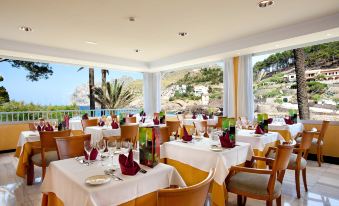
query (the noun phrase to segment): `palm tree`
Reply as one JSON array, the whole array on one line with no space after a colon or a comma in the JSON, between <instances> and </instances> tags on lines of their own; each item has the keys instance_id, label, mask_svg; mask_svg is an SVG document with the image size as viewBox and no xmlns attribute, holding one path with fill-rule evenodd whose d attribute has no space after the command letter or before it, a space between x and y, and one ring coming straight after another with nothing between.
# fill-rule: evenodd
<instances>
[{"instance_id":1,"label":"palm tree","mask_svg":"<svg viewBox=\"0 0 339 206\"><path fill-rule=\"evenodd\" d=\"M133 99L133 92L130 91L126 89L124 89L124 82L121 83L120 84L116 78L113 83L106 82L106 86L107 92L105 93L103 89L99 87L94 88L94 97L96 102L102 105L106 108L111 109L121 108L127 106Z\"/></svg>"},{"instance_id":2,"label":"palm tree","mask_svg":"<svg viewBox=\"0 0 339 206\"><path fill-rule=\"evenodd\" d=\"M106 86L107 82L106 78L107 80L106 76L107 78L107 74L109 74L109 71L104 69L101 70L102 79L102 83L101 87L103 91L104 95L105 94L107 90ZM101 109L105 109L105 105L102 104L101 107Z\"/></svg>"},{"instance_id":3,"label":"palm tree","mask_svg":"<svg viewBox=\"0 0 339 206\"><path fill-rule=\"evenodd\" d=\"M293 51L295 63L296 83L297 87L297 99L299 114L300 119L309 119L310 115L308 101L307 87L305 73L305 57L304 50L303 48L293 49Z\"/></svg>"},{"instance_id":4,"label":"palm tree","mask_svg":"<svg viewBox=\"0 0 339 206\"><path fill-rule=\"evenodd\" d=\"M89 68L89 93L90 105L90 109L93 110L95 109L95 103L93 91L95 87L94 78L94 68ZM84 67L81 67L77 70L80 71L84 69Z\"/></svg>"}]
</instances>

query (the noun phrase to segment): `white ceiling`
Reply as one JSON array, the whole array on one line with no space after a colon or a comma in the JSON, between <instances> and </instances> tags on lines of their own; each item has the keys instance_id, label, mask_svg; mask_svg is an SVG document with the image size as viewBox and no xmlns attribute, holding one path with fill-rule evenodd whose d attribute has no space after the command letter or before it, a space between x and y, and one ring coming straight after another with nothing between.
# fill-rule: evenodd
<instances>
[{"instance_id":1,"label":"white ceiling","mask_svg":"<svg viewBox=\"0 0 339 206\"><path fill-rule=\"evenodd\" d=\"M57 62L120 69L143 71L155 71L201 63L205 61L214 61L224 57L252 52L258 52L309 43L329 39L333 40L339 38L339 0L275 0L275 4L271 7L263 9L257 7L258 0L167 0L102 0L98 1L88 0L60 0L56 1L38 0L1 0L0 7L0 55L15 58ZM23 32L18 29L22 25L32 27L33 32ZM188 32L187 37L180 37L177 32ZM135 23L127 21L130 16L136 17ZM95 45L84 43L87 41L97 42ZM142 49L137 54L134 49Z\"/></svg>"}]
</instances>

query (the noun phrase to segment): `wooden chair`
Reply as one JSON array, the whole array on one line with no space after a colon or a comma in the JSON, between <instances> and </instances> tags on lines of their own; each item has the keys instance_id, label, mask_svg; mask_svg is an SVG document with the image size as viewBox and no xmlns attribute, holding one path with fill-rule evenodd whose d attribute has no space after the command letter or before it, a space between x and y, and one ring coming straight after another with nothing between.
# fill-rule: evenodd
<instances>
[{"instance_id":1,"label":"wooden chair","mask_svg":"<svg viewBox=\"0 0 339 206\"><path fill-rule=\"evenodd\" d=\"M34 124L35 123L28 123L29 129L31 131L36 131L37 130Z\"/></svg>"},{"instance_id":2,"label":"wooden chair","mask_svg":"<svg viewBox=\"0 0 339 206\"><path fill-rule=\"evenodd\" d=\"M228 175L225 181L226 183L227 191L233 193L237 194L238 198L238 205L245 205L247 197L266 201L266 205L270 206L273 204L273 200L276 199L277 206L281 206L281 194L282 182L284 177L285 171L288 165L293 146L289 145L279 145L277 149L275 160L265 157L253 156L251 161L257 160L261 160L272 165L272 169L262 169L250 168L244 167L232 166Z\"/></svg>"},{"instance_id":3,"label":"wooden chair","mask_svg":"<svg viewBox=\"0 0 339 206\"><path fill-rule=\"evenodd\" d=\"M66 130L64 131L44 132L40 132L40 137L41 149L40 153L37 153L31 156L30 160L32 164L29 163L29 168L33 166L33 170L28 169L27 174L27 181L31 181L30 177L34 179L34 165L41 167L42 167L42 178L43 180L46 172L46 168L49 164L51 162L59 159L57 153L57 147L56 142L54 138L57 137L69 137L71 133L71 130Z\"/></svg>"},{"instance_id":4,"label":"wooden chair","mask_svg":"<svg viewBox=\"0 0 339 206\"><path fill-rule=\"evenodd\" d=\"M180 126L180 121L178 120L176 121L166 121L166 125L168 128L169 133L172 134L173 132L177 134L178 134Z\"/></svg>"},{"instance_id":5,"label":"wooden chair","mask_svg":"<svg viewBox=\"0 0 339 206\"><path fill-rule=\"evenodd\" d=\"M220 128L221 130L222 126L222 120L223 116L218 116L218 120L216 126L215 124L215 128Z\"/></svg>"},{"instance_id":6,"label":"wooden chair","mask_svg":"<svg viewBox=\"0 0 339 206\"><path fill-rule=\"evenodd\" d=\"M287 169L294 170L295 172L295 181L296 185L297 197L300 198L300 170L302 171L302 175L304 184L304 187L306 192L308 191L307 184L306 175L307 155L312 143L313 135L314 137L314 132L304 131L302 135L301 141L300 144L297 144L295 149L294 147L293 152L290 156L289 163ZM270 147L266 153L265 156L270 158L274 158L276 148L274 148Z\"/></svg>"},{"instance_id":7,"label":"wooden chair","mask_svg":"<svg viewBox=\"0 0 339 206\"><path fill-rule=\"evenodd\" d=\"M137 123L136 117L135 116L133 117L126 117L125 120L126 123Z\"/></svg>"},{"instance_id":8,"label":"wooden chair","mask_svg":"<svg viewBox=\"0 0 339 206\"><path fill-rule=\"evenodd\" d=\"M95 126L99 125L98 124L98 119L89 119L87 120L81 120L81 123L82 125L84 131L86 127Z\"/></svg>"},{"instance_id":9,"label":"wooden chair","mask_svg":"<svg viewBox=\"0 0 339 206\"><path fill-rule=\"evenodd\" d=\"M167 142L170 140L170 136L169 129L166 125L166 127L161 127L159 128L160 132L160 144L164 144L162 143Z\"/></svg>"},{"instance_id":10,"label":"wooden chair","mask_svg":"<svg viewBox=\"0 0 339 206\"><path fill-rule=\"evenodd\" d=\"M139 125L121 125L121 136L120 140L123 141L130 141L133 145L134 149L136 146L137 140L139 129Z\"/></svg>"},{"instance_id":11,"label":"wooden chair","mask_svg":"<svg viewBox=\"0 0 339 206\"><path fill-rule=\"evenodd\" d=\"M201 206L205 203L209 189L211 183L214 177L215 170L211 169L206 179L199 183L198 184L183 188L165 189L158 190L157 205L160 206Z\"/></svg>"},{"instance_id":12,"label":"wooden chair","mask_svg":"<svg viewBox=\"0 0 339 206\"><path fill-rule=\"evenodd\" d=\"M59 160L71 158L84 155L84 141L91 140L91 135L89 134L85 134L87 135L83 135L68 137L55 137L55 139L57 147L57 152Z\"/></svg>"},{"instance_id":13,"label":"wooden chair","mask_svg":"<svg viewBox=\"0 0 339 206\"><path fill-rule=\"evenodd\" d=\"M207 122L206 120L201 120L203 121L199 121L193 122L194 126L197 130L197 131L201 131L199 130L202 129L204 130L204 137L208 137L207 130L208 127Z\"/></svg>"}]
</instances>

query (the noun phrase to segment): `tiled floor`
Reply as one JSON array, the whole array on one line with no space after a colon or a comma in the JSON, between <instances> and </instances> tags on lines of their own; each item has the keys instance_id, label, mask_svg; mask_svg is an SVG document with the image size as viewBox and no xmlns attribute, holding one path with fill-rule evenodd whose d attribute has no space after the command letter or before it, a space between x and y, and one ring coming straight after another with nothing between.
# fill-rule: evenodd
<instances>
[{"instance_id":1,"label":"tiled floor","mask_svg":"<svg viewBox=\"0 0 339 206\"><path fill-rule=\"evenodd\" d=\"M303 186L301 186L302 198L298 199L296 197L294 178L294 171L287 171L283 185L283 197L284 206L296 206L307 205L314 206L318 205L331 206L339 206L339 165L323 164L321 168L317 166L316 162L308 161L307 171L309 192L305 193ZM0 206L15 206L13 205L24 206L41 205L41 194L39 190L39 183L32 186L26 186L25 181L21 178L16 176L15 172L16 170L17 159L13 157L13 153L9 153L7 154L0 154ZM246 205L251 206L265 205L265 201L257 201L249 198ZM229 206L236 206L236 196L231 194L229 195ZM36 175L38 178L41 174L41 171L36 167ZM40 182L40 177L35 180Z\"/></svg>"}]
</instances>

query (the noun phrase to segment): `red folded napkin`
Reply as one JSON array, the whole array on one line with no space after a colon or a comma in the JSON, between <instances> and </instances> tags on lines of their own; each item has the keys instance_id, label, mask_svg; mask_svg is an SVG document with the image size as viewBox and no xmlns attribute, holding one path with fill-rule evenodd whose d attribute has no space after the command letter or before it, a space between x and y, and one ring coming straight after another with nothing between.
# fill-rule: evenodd
<instances>
[{"instance_id":1,"label":"red folded napkin","mask_svg":"<svg viewBox=\"0 0 339 206\"><path fill-rule=\"evenodd\" d=\"M136 163L133 159L133 154L132 150L130 150L127 158L124 154L120 154L119 157L119 162L122 174L126 175L130 175L132 176L136 174L140 169L140 167L137 162Z\"/></svg>"},{"instance_id":2,"label":"red folded napkin","mask_svg":"<svg viewBox=\"0 0 339 206\"><path fill-rule=\"evenodd\" d=\"M255 134L264 134L264 132L260 126L261 125L257 125L257 126L255 130Z\"/></svg>"},{"instance_id":3,"label":"red folded napkin","mask_svg":"<svg viewBox=\"0 0 339 206\"><path fill-rule=\"evenodd\" d=\"M224 135L220 136L219 135L219 139L222 147L227 148L233 148L235 146L235 142L231 142L230 138L229 137L229 131L226 132L222 134Z\"/></svg>"},{"instance_id":4,"label":"red folded napkin","mask_svg":"<svg viewBox=\"0 0 339 206\"><path fill-rule=\"evenodd\" d=\"M40 133L40 131L45 131L45 125L40 126L42 125L38 125L37 129Z\"/></svg>"},{"instance_id":5,"label":"red folded napkin","mask_svg":"<svg viewBox=\"0 0 339 206\"><path fill-rule=\"evenodd\" d=\"M70 119L68 114L64 115L64 120L66 128L69 128L69 119Z\"/></svg>"},{"instance_id":6,"label":"red folded napkin","mask_svg":"<svg viewBox=\"0 0 339 206\"><path fill-rule=\"evenodd\" d=\"M96 148L92 148L94 149L92 150L90 156L90 160L96 160L98 154L98 150ZM86 152L84 150L84 154L86 155L84 155L86 160L88 160L88 156Z\"/></svg>"},{"instance_id":7,"label":"red folded napkin","mask_svg":"<svg viewBox=\"0 0 339 206\"><path fill-rule=\"evenodd\" d=\"M154 117L156 118L154 119L153 120L154 125L159 125L160 124L160 120L159 122L158 117Z\"/></svg>"},{"instance_id":8,"label":"red folded napkin","mask_svg":"<svg viewBox=\"0 0 339 206\"><path fill-rule=\"evenodd\" d=\"M189 135L186 129L186 127L183 127L184 134L182 138L184 141L191 141L192 139L192 135Z\"/></svg>"},{"instance_id":9,"label":"red folded napkin","mask_svg":"<svg viewBox=\"0 0 339 206\"><path fill-rule=\"evenodd\" d=\"M54 131L53 127L48 123L47 122L47 126L44 127L44 130L47 131Z\"/></svg>"},{"instance_id":10,"label":"red folded napkin","mask_svg":"<svg viewBox=\"0 0 339 206\"><path fill-rule=\"evenodd\" d=\"M192 118L192 119L196 119L196 116L194 112Z\"/></svg>"},{"instance_id":11,"label":"red folded napkin","mask_svg":"<svg viewBox=\"0 0 339 206\"><path fill-rule=\"evenodd\" d=\"M289 125L292 125L294 123L292 119L288 118L284 118L285 123Z\"/></svg>"},{"instance_id":12,"label":"red folded napkin","mask_svg":"<svg viewBox=\"0 0 339 206\"><path fill-rule=\"evenodd\" d=\"M141 123L145 123L145 119L147 118L143 117L142 117L140 121Z\"/></svg>"},{"instance_id":13,"label":"red folded napkin","mask_svg":"<svg viewBox=\"0 0 339 206\"><path fill-rule=\"evenodd\" d=\"M82 120L88 120L89 118L87 113L86 113L82 116Z\"/></svg>"},{"instance_id":14,"label":"red folded napkin","mask_svg":"<svg viewBox=\"0 0 339 206\"><path fill-rule=\"evenodd\" d=\"M273 118L268 118L268 124L272 124L273 120Z\"/></svg>"},{"instance_id":15,"label":"red folded napkin","mask_svg":"<svg viewBox=\"0 0 339 206\"><path fill-rule=\"evenodd\" d=\"M98 126L103 127L105 124L105 122L101 120L98 122Z\"/></svg>"},{"instance_id":16,"label":"red folded napkin","mask_svg":"<svg viewBox=\"0 0 339 206\"><path fill-rule=\"evenodd\" d=\"M205 114L202 116L204 120L207 120L208 118L209 117Z\"/></svg>"},{"instance_id":17,"label":"red folded napkin","mask_svg":"<svg viewBox=\"0 0 339 206\"><path fill-rule=\"evenodd\" d=\"M118 129L119 127L118 123L115 121L113 121L111 125L112 127L112 129Z\"/></svg>"},{"instance_id":18,"label":"red folded napkin","mask_svg":"<svg viewBox=\"0 0 339 206\"><path fill-rule=\"evenodd\" d=\"M132 115L130 112L129 117L133 117L133 113Z\"/></svg>"}]
</instances>

